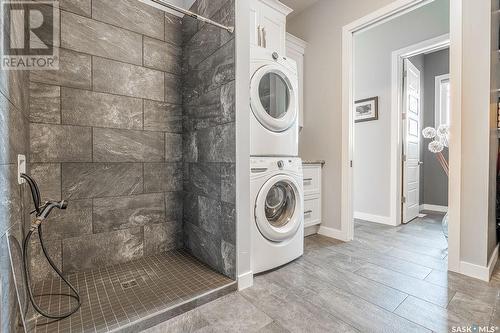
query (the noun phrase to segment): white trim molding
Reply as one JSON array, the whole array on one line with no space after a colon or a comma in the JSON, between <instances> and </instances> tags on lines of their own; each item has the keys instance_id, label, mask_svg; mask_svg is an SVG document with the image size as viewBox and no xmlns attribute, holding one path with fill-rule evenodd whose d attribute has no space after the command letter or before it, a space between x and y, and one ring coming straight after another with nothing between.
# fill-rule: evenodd
<instances>
[{"instance_id":1,"label":"white trim molding","mask_svg":"<svg viewBox=\"0 0 500 333\"><path fill-rule=\"evenodd\" d=\"M424 211L422 210L429 211L446 213L448 212L448 207L446 206L435 205L427 204L423 204L421 205L420 206L420 211Z\"/></svg>"},{"instance_id":2,"label":"white trim molding","mask_svg":"<svg viewBox=\"0 0 500 333\"><path fill-rule=\"evenodd\" d=\"M307 42L289 33L286 34L287 47L289 47L298 53L303 55L305 54L305 50L307 47Z\"/></svg>"},{"instance_id":3,"label":"white trim molding","mask_svg":"<svg viewBox=\"0 0 500 333\"><path fill-rule=\"evenodd\" d=\"M240 291L249 288L253 286L253 273L254 272L250 271L248 272L247 272L238 276L238 290Z\"/></svg>"},{"instance_id":4,"label":"white trim molding","mask_svg":"<svg viewBox=\"0 0 500 333\"><path fill-rule=\"evenodd\" d=\"M354 212L354 219L357 219L365 221L371 222L388 225L395 225L389 216L383 216L371 214L368 214L360 212Z\"/></svg>"},{"instance_id":5,"label":"white trim molding","mask_svg":"<svg viewBox=\"0 0 500 333\"><path fill-rule=\"evenodd\" d=\"M264 3L270 7L282 13L286 16L293 12L293 9L289 7L277 0L259 0Z\"/></svg>"},{"instance_id":6,"label":"white trim molding","mask_svg":"<svg viewBox=\"0 0 500 333\"><path fill-rule=\"evenodd\" d=\"M442 84L447 81L450 82L450 75L448 74L443 74L445 75L440 75L435 77L435 120L434 127L437 128L441 125L442 125L443 111L442 89ZM445 125L449 126L449 122ZM448 120L449 118L449 112L448 114ZM449 108L449 103L448 106Z\"/></svg>"},{"instance_id":7,"label":"white trim molding","mask_svg":"<svg viewBox=\"0 0 500 333\"><path fill-rule=\"evenodd\" d=\"M339 240L346 242L351 240L353 239L349 239L344 231L327 227L323 226L319 226L318 234L323 235L323 236Z\"/></svg>"},{"instance_id":8,"label":"white trim molding","mask_svg":"<svg viewBox=\"0 0 500 333\"><path fill-rule=\"evenodd\" d=\"M463 261L460 262L460 273L465 275L479 279L484 281L489 282L493 273L495 267L498 260L499 248L498 243L486 267L470 263Z\"/></svg>"}]
</instances>

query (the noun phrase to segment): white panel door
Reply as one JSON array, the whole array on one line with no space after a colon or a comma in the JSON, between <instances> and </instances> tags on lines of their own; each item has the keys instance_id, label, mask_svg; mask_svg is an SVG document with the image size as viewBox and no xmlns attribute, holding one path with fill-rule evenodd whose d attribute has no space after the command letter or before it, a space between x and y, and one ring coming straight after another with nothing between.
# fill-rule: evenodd
<instances>
[{"instance_id":1,"label":"white panel door","mask_svg":"<svg viewBox=\"0 0 500 333\"><path fill-rule=\"evenodd\" d=\"M407 223L412 220L418 217L420 204L419 199L420 167L420 141L421 123L420 118L421 106L420 71L407 59L405 59L404 99L404 111L406 115L404 123L403 137L404 141L403 176L403 223Z\"/></svg>"}]
</instances>

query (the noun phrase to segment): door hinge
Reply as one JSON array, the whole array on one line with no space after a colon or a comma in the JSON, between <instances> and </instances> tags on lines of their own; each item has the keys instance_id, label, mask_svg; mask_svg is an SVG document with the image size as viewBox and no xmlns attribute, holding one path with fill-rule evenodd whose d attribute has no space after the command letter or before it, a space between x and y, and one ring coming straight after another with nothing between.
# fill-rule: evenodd
<instances>
[{"instance_id":1,"label":"door hinge","mask_svg":"<svg viewBox=\"0 0 500 333\"><path fill-rule=\"evenodd\" d=\"M407 113L402 113L402 119L405 120L406 120L407 116Z\"/></svg>"},{"instance_id":2,"label":"door hinge","mask_svg":"<svg viewBox=\"0 0 500 333\"><path fill-rule=\"evenodd\" d=\"M350 160L350 165L351 169L353 166L353 162L354 161Z\"/></svg>"},{"instance_id":3,"label":"door hinge","mask_svg":"<svg viewBox=\"0 0 500 333\"><path fill-rule=\"evenodd\" d=\"M406 78L408 74L408 70L404 70L404 78Z\"/></svg>"},{"instance_id":4,"label":"door hinge","mask_svg":"<svg viewBox=\"0 0 500 333\"><path fill-rule=\"evenodd\" d=\"M406 198L404 195L402 198L402 203L405 204L406 202Z\"/></svg>"},{"instance_id":5,"label":"door hinge","mask_svg":"<svg viewBox=\"0 0 500 333\"><path fill-rule=\"evenodd\" d=\"M407 157L404 153L402 157L403 162L406 162L407 161Z\"/></svg>"}]
</instances>

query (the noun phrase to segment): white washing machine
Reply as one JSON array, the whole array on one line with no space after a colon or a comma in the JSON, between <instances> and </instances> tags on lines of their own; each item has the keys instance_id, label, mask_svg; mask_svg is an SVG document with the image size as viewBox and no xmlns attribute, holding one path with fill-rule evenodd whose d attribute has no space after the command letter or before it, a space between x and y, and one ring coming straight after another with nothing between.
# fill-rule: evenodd
<instances>
[{"instance_id":1,"label":"white washing machine","mask_svg":"<svg viewBox=\"0 0 500 333\"><path fill-rule=\"evenodd\" d=\"M303 255L304 233L303 206L303 181L302 162L300 158L287 158L253 157L251 161L251 215L252 233L251 256L253 274L273 269L289 262Z\"/></svg>"},{"instance_id":2,"label":"white washing machine","mask_svg":"<svg viewBox=\"0 0 500 333\"><path fill-rule=\"evenodd\" d=\"M296 62L270 50L259 47L252 47L251 54L250 115L251 140L249 153L253 156L298 156L298 134L299 130L298 117L298 76Z\"/></svg>"}]
</instances>

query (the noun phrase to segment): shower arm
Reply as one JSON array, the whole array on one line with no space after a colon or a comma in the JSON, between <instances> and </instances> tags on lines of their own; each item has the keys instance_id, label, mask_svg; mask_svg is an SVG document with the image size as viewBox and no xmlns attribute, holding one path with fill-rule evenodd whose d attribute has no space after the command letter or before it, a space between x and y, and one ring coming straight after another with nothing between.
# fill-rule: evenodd
<instances>
[{"instance_id":1,"label":"shower arm","mask_svg":"<svg viewBox=\"0 0 500 333\"><path fill-rule=\"evenodd\" d=\"M197 20L204 22L223 29L231 33L235 31L234 27L226 26L212 20L199 15L190 11L174 5L162 0L150 0L153 2L157 4L168 8L175 11L179 12Z\"/></svg>"}]
</instances>

